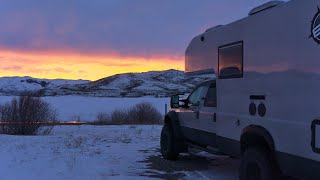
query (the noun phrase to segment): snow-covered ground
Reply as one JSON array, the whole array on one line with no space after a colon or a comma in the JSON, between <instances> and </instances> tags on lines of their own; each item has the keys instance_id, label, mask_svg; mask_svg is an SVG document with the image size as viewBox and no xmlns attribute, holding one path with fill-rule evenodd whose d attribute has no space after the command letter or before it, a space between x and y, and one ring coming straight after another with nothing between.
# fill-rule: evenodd
<instances>
[{"instance_id":1,"label":"snow-covered ground","mask_svg":"<svg viewBox=\"0 0 320 180\"><path fill-rule=\"evenodd\" d=\"M130 98L109 98L99 97L77 96L50 96L48 97L43 97L44 100L48 102L57 110L58 114L58 120L63 121L71 121L80 119L82 121L94 121L98 113L104 112L105 113L109 113L116 109L125 109L135 105L140 102L149 102L153 104L162 114L165 114L165 104L167 104L168 110L170 105L170 98L156 98L152 97ZM14 97L11 96L0 96L0 104L8 102Z\"/></svg>"},{"instance_id":2,"label":"snow-covered ground","mask_svg":"<svg viewBox=\"0 0 320 180\"><path fill-rule=\"evenodd\" d=\"M18 179L31 180L93 180L116 179L149 179L153 178L160 179L237 179L237 166L238 162L227 157L218 157L204 153L199 153L195 155L184 154L178 161L173 162L163 160L160 155L159 150L159 139L161 126L58 126L54 128L52 134L48 136L16 136L0 135L0 180L14 180Z\"/></svg>"}]
</instances>

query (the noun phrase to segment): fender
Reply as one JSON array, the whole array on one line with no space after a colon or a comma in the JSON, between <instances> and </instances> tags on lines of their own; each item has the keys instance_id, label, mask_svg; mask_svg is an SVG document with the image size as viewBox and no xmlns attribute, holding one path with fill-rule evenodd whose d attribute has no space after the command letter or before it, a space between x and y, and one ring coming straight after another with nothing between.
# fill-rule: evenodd
<instances>
[{"instance_id":1,"label":"fender","mask_svg":"<svg viewBox=\"0 0 320 180\"><path fill-rule=\"evenodd\" d=\"M182 132L182 129L179 122L178 114L174 111L169 111L165 116L165 124L170 124L173 130L173 133L175 140L176 143L174 145L175 151L178 152L185 152L187 148L184 141L184 136Z\"/></svg>"},{"instance_id":2,"label":"fender","mask_svg":"<svg viewBox=\"0 0 320 180\"><path fill-rule=\"evenodd\" d=\"M245 145L243 143L246 137L246 136L251 135L258 137L265 139L264 140L267 144L270 150L273 151L275 150L275 145L273 139L271 135L264 127L256 125L251 125L247 127L246 127L243 131L241 135L241 152L243 152L245 147L244 147Z\"/></svg>"}]
</instances>

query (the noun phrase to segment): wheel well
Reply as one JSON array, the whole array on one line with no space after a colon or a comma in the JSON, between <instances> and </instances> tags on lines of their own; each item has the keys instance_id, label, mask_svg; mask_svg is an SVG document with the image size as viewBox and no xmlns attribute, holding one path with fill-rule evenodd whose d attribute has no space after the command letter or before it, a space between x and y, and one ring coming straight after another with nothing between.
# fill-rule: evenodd
<instances>
[{"instance_id":1,"label":"wheel well","mask_svg":"<svg viewBox=\"0 0 320 180\"><path fill-rule=\"evenodd\" d=\"M260 147L265 149L271 152L272 150L269 145L267 141L261 136L257 134L253 133L245 133L241 138L241 154L243 154L247 148L252 147Z\"/></svg>"},{"instance_id":2,"label":"wheel well","mask_svg":"<svg viewBox=\"0 0 320 180\"><path fill-rule=\"evenodd\" d=\"M249 147L259 147L264 148L270 152L273 153L275 149L274 142L272 137L270 133L264 128L260 126L252 125L244 129L243 133L242 133L240 142L241 144L241 154L243 154L245 150Z\"/></svg>"},{"instance_id":3,"label":"wheel well","mask_svg":"<svg viewBox=\"0 0 320 180\"><path fill-rule=\"evenodd\" d=\"M240 142L241 144L241 155L243 155L247 148L257 147L262 148L268 152L274 164L277 171L280 171L278 161L276 157L275 150L275 145L272 137L270 133L264 128L260 126L252 125L244 129L243 133L242 133Z\"/></svg>"},{"instance_id":4,"label":"wheel well","mask_svg":"<svg viewBox=\"0 0 320 180\"><path fill-rule=\"evenodd\" d=\"M175 112L172 111L168 113L169 114L165 116L164 120L164 124L168 126L172 130L173 134L174 137L176 142L175 145L175 151L178 152L187 152L187 147L184 141L184 137L181 129L177 115L176 116Z\"/></svg>"},{"instance_id":5,"label":"wheel well","mask_svg":"<svg viewBox=\"0 0 320 180\"><path fill-rule=\"evenodd\" d=\"M164 123L170 125L171 125L171 121L170 117L166 116L165 115Z\"/></svg>"}]
</instances>

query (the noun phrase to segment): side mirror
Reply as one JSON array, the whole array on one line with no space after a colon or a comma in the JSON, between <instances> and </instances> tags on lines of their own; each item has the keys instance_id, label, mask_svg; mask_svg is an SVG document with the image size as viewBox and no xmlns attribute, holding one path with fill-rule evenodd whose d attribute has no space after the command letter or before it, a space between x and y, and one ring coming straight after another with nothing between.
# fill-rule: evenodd
<instances>
[{"instance_id":1,"label":"side mirror","mask_svg":"<svg viewBox=\"0 0 320 180\"><path fill-rule=\"evenodd\" d=\"M180 101L179 100L179 96L177 95L173 95L172 97L171 95L170 103L170 107L173 108L179 108L180 107L179 103Z\"/></svg>"},{"instance_id":2,"label":"side mirror","mask_svg":"<svg viewBox=\"0 0 320 180\"><path fill-rule=\"evenodd\" d=\"M180 107L187 108L189 108L188 101L188 99L187 99L180 100L181 104L180 102Z\"/></svg>"}]
</instances>

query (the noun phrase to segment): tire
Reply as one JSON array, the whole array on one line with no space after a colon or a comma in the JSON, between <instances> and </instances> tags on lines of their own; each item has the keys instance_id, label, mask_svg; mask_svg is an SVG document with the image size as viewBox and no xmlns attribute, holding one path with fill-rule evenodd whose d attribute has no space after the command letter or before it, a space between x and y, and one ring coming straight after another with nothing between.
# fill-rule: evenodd
<instances>
[{"instance_id":1,"label":"tire","mask_svg":"<svg viewBox=\"0 0 320 180\"><path fill-rule=\"evenodd\" d=\"M240 170L240 180L278 180L279 178L279 172L278 174L276 163L274 163L273 159L270 153L266 150L262 148L259 148L255 147L253 148L249 148L245 151L241 161Z\"/></svg>"},{"instance_id":2,"label":"tire","mask_svg":"<svg viewBox=\"0 0 320 180\"><path fill-rule=\"evenodd\" d=\"M173 131L171 127L166 124L166 125L163 126L161 134L160 147L161 145L161 153L164 159L171 160L175 160L178 158L179 154L180 153L175 152L174 147L175 139L174 141Z\"/></svg>"}]
</instances>

